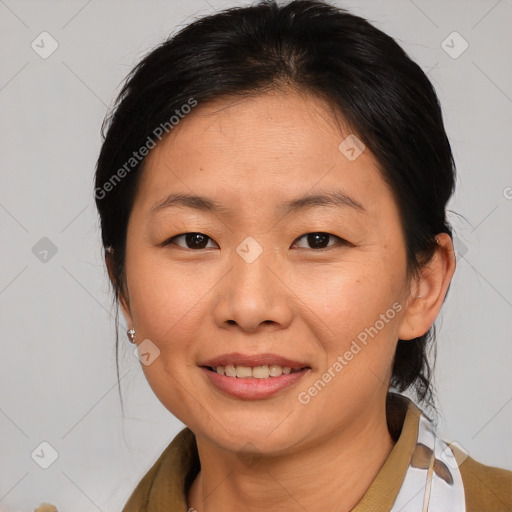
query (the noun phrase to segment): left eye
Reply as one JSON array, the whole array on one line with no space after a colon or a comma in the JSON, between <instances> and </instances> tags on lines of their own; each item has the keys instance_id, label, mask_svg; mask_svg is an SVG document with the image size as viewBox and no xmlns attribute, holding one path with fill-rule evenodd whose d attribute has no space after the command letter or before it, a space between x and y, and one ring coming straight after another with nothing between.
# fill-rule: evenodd
<instances>
[{"instance_id":1,"label":"left eye","mask_svg":"<svg viewBox=\"0 0 512 512\"><path fill-rule=\"evenodd\" d=\"M189 233L184 233L173 237L165 242L165 245L169 245L171 244L176 245L182 247L181 245L174 241L183 238L187 249L202 249L207 248L208 242L213 240L205 234L197 232L191 232Z\"/></svg>"},{"instance_id":2,"label":"left eye","mask_svg":"<svg viewBox=\"0 0 512 512\"><path fill-rule=\"evenodd\" d=\"M294 243L295 246L298 240L304 239L313 247L307 247L305 248L322 249L335 245L333 244L328 245L329 237L336 239L342 243L345 243L345 241L339 237L328 233L320 232L314 232L303 235L297 239Z\"/></svg>"}]
</instances>

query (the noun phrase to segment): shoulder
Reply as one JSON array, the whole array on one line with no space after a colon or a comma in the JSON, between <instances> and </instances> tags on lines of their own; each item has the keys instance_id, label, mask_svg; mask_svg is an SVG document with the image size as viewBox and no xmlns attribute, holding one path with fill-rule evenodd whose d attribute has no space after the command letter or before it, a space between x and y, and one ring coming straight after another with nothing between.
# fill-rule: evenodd
<instances>
[{"instance_id":1,"label":"shoulder","mask_svg":"<svg viewBox=\"0 0 512 512\"><path fill-rule=\"evenodd\" d=\"M460 450L455 443L449 445L456 459L459 463L459 468L463 482L466 501L466 512L512 512L512 471L496 467L485 465L477 461Z\"/></svg>"},{"instance_id":2,"label":"shoulder","mask_svg":"<svg viewBox=\"0 0 512 512\"><path fill-rule=\"evenodd\" d=\"M199 470L199 461L195 436L188 426L178 433L144 475L124 506L123 512L140 512L144 510L158 510L164 502L170 510L186 509L186 498L183 491L188 486Z\"/></svg>"}]
</instances>

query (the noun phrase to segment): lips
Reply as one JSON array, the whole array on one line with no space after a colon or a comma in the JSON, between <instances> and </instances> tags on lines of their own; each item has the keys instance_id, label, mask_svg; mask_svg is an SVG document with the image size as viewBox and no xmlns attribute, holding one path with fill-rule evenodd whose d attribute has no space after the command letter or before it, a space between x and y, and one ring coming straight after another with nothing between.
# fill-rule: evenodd
<instances>
[{"instance_id":1,"label":"lips","mask_svg":"<svg viewBox=\"0 0 512 512\"><path fill-rule=\"evenodd\" d=\"M278 355L269 353L250 355L239 353L228 353L200 363L199 366L214 369L219 366L224 366L228 365L252 367L267 366L275 365L283 367L289 367L293 370L297 370L311 367L305 362L295 361Z\"/></svg>"}]
</instances>

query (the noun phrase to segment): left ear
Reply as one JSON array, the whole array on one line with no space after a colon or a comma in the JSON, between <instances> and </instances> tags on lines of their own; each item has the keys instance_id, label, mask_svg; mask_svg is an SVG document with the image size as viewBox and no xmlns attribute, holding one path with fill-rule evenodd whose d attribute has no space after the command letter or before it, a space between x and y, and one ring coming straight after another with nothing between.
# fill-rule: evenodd
<instances>
[{"instance_id":1,"label":"left ear","mask_svg":"<svg viewBox=\"0 0 512 512\"><path fill-rule=\"evenodd\" d=\"M452 238L446 233L441 233L436 236L438 246L431 261L419 270L418 279L412 280L409 301L399 329L399 338L403 340L410 340L424 335L431 327L439 313L455 270L456 264Z\"/></svg>"}]
</instances>

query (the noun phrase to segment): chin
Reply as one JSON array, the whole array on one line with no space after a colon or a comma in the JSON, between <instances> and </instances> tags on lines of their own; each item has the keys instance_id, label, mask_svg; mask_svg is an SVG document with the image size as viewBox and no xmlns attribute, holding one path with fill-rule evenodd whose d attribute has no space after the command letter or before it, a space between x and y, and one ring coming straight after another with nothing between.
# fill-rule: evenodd
<instances>
[{"instance_id":1,"label":"chin","mask_svg":"<svg viewBox=\"0 0 512 512\"><path fill-rule=\"evenodd\" d=\"M286 425L287 419L283 420L282 414L276 421L255 421L254 413L243 418L232 418L227 425L224 419L217 416L212 423L211 419L206 425L199 420L196 424L198 428L189 427L195 434L206 438L211 442L229 451L241 454L278 455L285 452L290 448L298 444L303 436L292 420Z\"/></svg>"}]
</instances>

